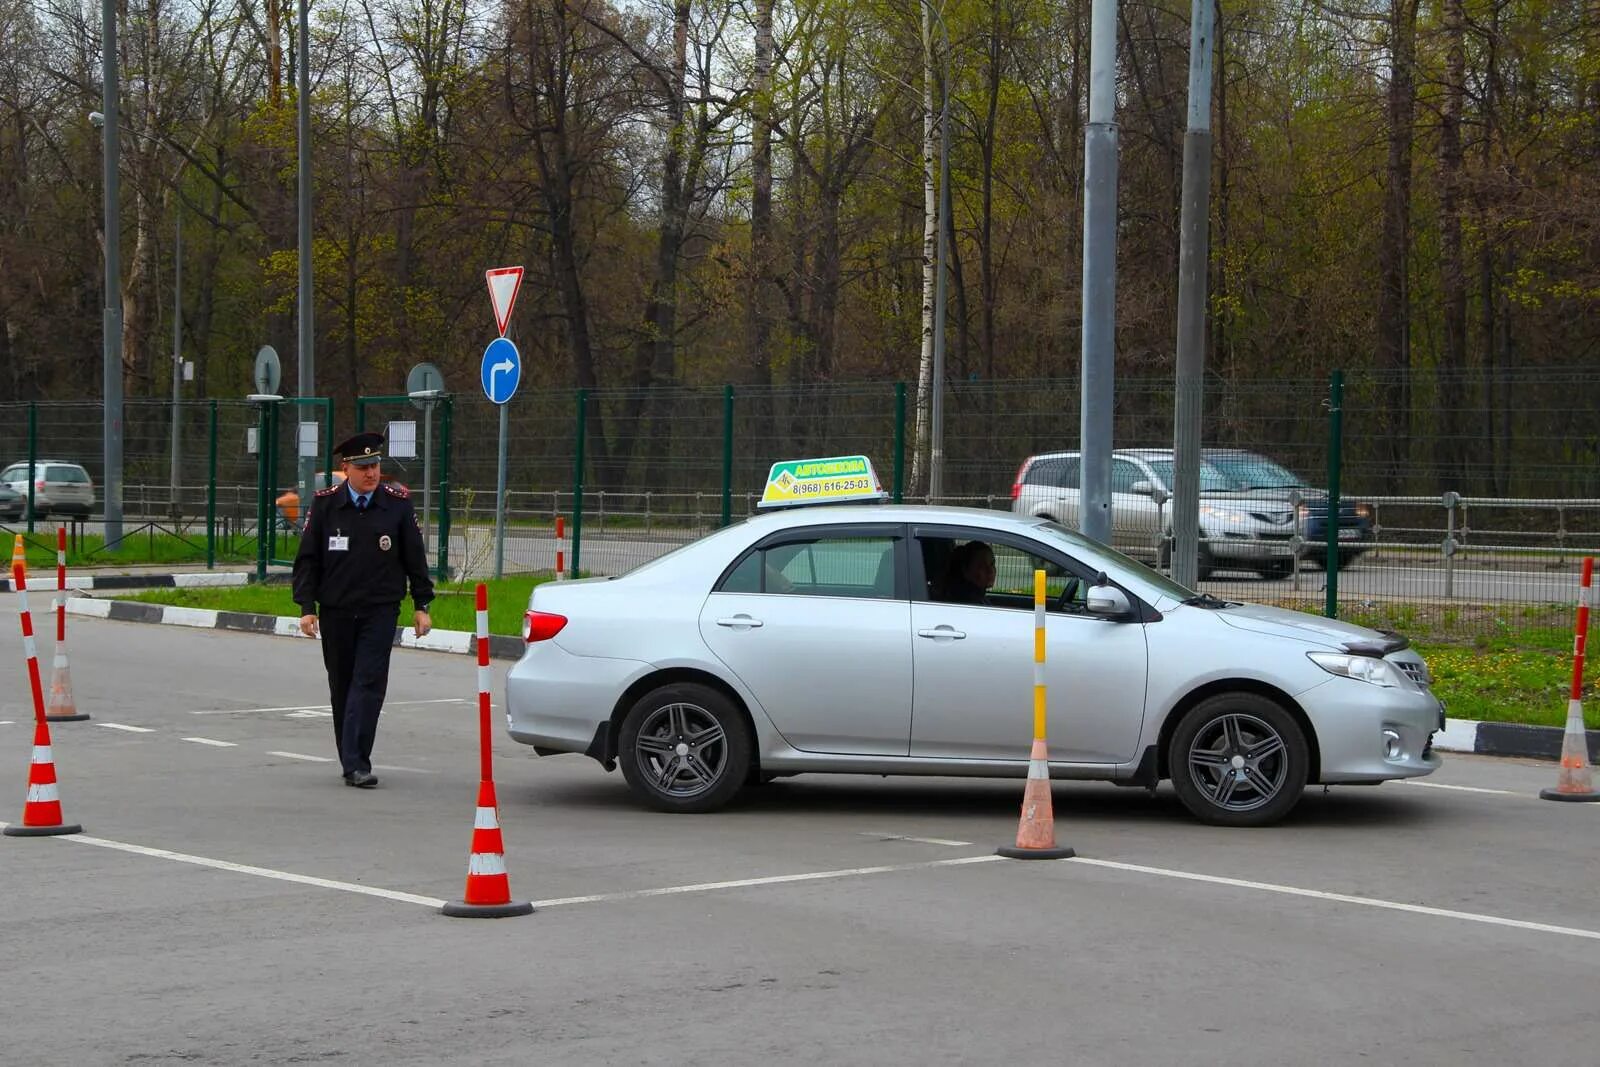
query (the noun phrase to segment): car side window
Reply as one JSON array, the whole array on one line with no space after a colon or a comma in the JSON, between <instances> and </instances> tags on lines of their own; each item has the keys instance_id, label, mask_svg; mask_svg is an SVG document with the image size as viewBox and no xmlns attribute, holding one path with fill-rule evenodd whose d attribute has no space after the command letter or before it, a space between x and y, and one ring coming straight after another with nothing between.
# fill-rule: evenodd
<instances>
[{"instance_id":1,"label":"car side window","mask_svg":"<svg viewBox=\"0 0 1600 1067\"><path fill-rule=\"evenodd\" d=\"M887 536L860 536L854 537L821 538L751 550L724 578L715 591L728 592L880 599L896 598L896 538Z\"/></svg>"},{"instance_id":2,"label":"car side window","mask_svg":"<svg viewBox=\"0 0 1600 1067\"><path fill-rule=\"evenodd\" d=\"M1062 488L1075 489L1080 488L1080 459L1076 457L1069 457L1062 460L1062 466L1055 484Z\"/></svg>"},{"instance_id":3,"label":"car side window","mask_svg":"<svg viewBox=\"0 0 1600 1067\"><path fill-rule=\"evenodd\" d=\"M1049 611L1081 612L1086 598L1087 587L1077 575L1053 560L1002 541L987 541L983 543L993 558L993 580L979 599L977 591L958 581L956 570L968 573L967 583L973 582L973 574L982 573L983 567L969 573L959 565L974 543L963 538L919 536L918 543L923 558L928 600L1032 611L1034 604L1033 582L1035 569L1045 569L1047 606ZM967 590L971 596L961 596L952 590Z\"/></svg>"},{"instance_id":4,"label":"car side window","mask_svg":"<svg viewBox=\"0 0 1600 1067\"><path fill-rule=\"evenodd\" d=\"M6 468L3 473L0 473L0 481L4 481L9 482L13 481L26 480L27 466L24 464L15 464Z\"/></svg>"},{"instance_id":5,"label":"car side window","mask_svg":"<svg viewBox=\"0 0 1600 1067\"><path fill-rule=\"evenodd\" d=\"M1128 493L1135 483L1148 477L1137 465L1128 460L1116 459L1113 463L1111 485L1112 492Z\"/></svg>"}]
</instances>

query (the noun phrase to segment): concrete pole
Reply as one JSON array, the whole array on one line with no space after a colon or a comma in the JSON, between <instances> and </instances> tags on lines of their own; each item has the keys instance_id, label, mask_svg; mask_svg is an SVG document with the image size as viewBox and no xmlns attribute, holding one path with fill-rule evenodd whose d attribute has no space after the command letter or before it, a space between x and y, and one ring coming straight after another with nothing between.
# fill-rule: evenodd
<instances>
[{"instance_id":1,"label":"concrete pole","mask_svg":"<svg viewBox=\"0 0 1600 1067\"><path fill-rule=\"evenodd\" d=\"M172 389L170 497L169 501L172 518L176 521L181 513L181 465L180 460L181 436L182 326L182 198L174 197L175 224Z\"/></svg>"},{"instance_id":2,"label":"concrete pole","mask_svg":"<svg viewBox=\"0 0 1600 1067\"><path fill-rule=\"evenodd\" d=\"M1199 579L1199 479L1205 343L1211 154L1211 113L1214 0L1192 0L1188 119L1184 145L1180 239L1175 399L1172 576L1179 584L1193 588Z\"/></svg>"},{"instance_id":3,"label":"concrete pole","mask_svg":"<svg viewBox=\"0 0 1600 1067\"><path fill-rule=\"evenodd\" d=\"M297 82L298 232L298 395L303 398L316 396L314 349L312 234L312 178L311 155L308 0L298 0ZM315 490L316 457L300 458L300 514L305 516ZM304 413L296 408L296 423L303 421ZM296 429L297 455L300 436L298 424ZM331 437L336 431L330 424L327 431ZM324 447L333 444L331 440L323 443Z\"/></svg>"},{"instance_id":4,"label":"concrete pole","mask_svg":"<svg viewBox=\"0 0 1600 1067\"><path fill-rule=\"evenodd\" d=\"M117 7L114 0L102 0L102 22L104 243L103 378L103 484L105 521L104 534L107 551L119 551L122 534L123 399L122 332L123 310L120 289L119 98L118 80Z\"/></svg>"},{"instance_id":5,"label":"concrete pole","mask_svg":"<svg viewBox=\"0 0 1600 1067\"><path fill-rule=\"evenodd\" d=\"M930 7L940 25L943 49L940 124L940 196L937 219L933 362L930 402L930 425L931 449L929 471L929 503L937 503L943 495L943 397L945 378L948 234L950 227L949 127L950 53L948 29L940 11Z\"/></svg>"},{"instance_id":6,"label":"concrete pole","mask_svg":"<svg viewBox=\"0 0 1600 1067\"><path fill-rule=\"evenodd\" d=\"M1093 0L1091 14L1090 106L1085 141L1084 240L1082 282L1082 376L1080 422L1082 508L1078 527L1086 536L1110 544L1112 527L1110 487L1114 397L1118 132L1114 119L1116 66L1117 0Z\"/></svg>"}]
</instances>

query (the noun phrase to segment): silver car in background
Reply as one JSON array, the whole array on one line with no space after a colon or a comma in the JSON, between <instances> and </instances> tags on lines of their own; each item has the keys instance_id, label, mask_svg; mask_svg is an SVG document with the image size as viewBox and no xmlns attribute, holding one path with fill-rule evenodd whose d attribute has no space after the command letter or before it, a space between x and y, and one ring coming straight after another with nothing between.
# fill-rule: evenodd
<instances>
[{"instance_id":1,"label":"silver car in background","mask_svg":"<svg viewBox=\"0 0 1600 1067\"><path fill-rule=\"evenodd\" d=\"M95 501L93 481L85 468L78 464L59 460L46 459L34 461L33 511L36 518L53 514L87 517L93 509ZM21 462L8 466L0 474L0 480L24 499L24 512L29 491L29 463Z\"/></svg>"},{"instance_id":2,"label":"silver car in background","mask_svg":"<svg viewBox=\"0 0 1600 1067\"><path fill-rule=\"evenodd\" d=\"M748 782L806 772L1022 777L1032 733L1033 572L1046 570L1050 600L1047 621L1048 734L1053 776L1149 787L1169 778L1188 810L1206 822L1239 826L1269 824L1289 812L1308 783L1370 783L1429 774L1441 764L1431 744L1444 719L1422 659L1400 638L1330 619L1197 595L1133 560L1049 521L989 511L919 506L872 505L801 508L757 515L615 578L540 584L531 595L524 654L506 681L508 734L542 754L585 753L622 774L641 801L662 811L707 811L725 804ZM970 540L992 547L996 579L980 603L939 600L952 552Z\"/></svg>"}]
</instances>

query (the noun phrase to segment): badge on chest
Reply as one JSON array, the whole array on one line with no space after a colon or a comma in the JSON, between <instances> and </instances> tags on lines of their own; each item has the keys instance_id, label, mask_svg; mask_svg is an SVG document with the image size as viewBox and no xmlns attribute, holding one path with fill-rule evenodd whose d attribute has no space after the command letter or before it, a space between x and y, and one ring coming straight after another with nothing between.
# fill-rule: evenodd
<instances>
[{"instance_id":1,"label":"badge on chest","mask_svg":"<svg viewBox=\"0 0 1600 1067\"><path fill-rule=\"evenodd\" d=\"M386 534L380 536L378 543L380 550L387 551L391 549L393 543L391 537Z\"/></svg>"},{"instance_id":2,"label":"badge on chest","mask_svg":"<svg viewBox=\"0 0 1600 1067\"><path fill-rule=\"evenodd\" d=\"M342 535L331 535L328 539L328 551L333 552L341 552L348 551L349 547L349 537Z\"/></svg>"}]
</instances>

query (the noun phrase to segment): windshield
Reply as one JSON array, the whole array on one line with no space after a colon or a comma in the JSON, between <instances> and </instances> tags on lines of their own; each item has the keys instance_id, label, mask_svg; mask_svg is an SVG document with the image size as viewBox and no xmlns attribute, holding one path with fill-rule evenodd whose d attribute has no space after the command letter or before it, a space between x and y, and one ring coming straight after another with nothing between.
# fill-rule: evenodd
<instances>
[{"instance_id":1,"label":"windshield","mask_svg":"<svg viewBox=\"0 0 1600 1067\"><path fill-rule=\"evenodd\" d=\"M1080 558L1086 553L1092 556L1099 556L1124 568L1128 574L1137 576L1139 580L1153 589L1181 601L1195 596L1195 592L1168 578L1156 570L1101 543L1054 522L1044 520L1035 528L1072 551L1075 557Z\"/></svg>"},{"instance_id":2,"label":"windshield","mask_svg":"<svg viewBox=\"0 0 1600 1067\"><path fill-rule=\"evenodd\" d=\"M1239 491L1253 489L1286 488L1304 487L1308 484L1307 480L1262 456L1246 453L1217 453L1206 457L1205 463L1220 473L1227 483L1225 490ZM1202 491L1206 488L1202 481Z\"/></svg>"}]
</instances>

